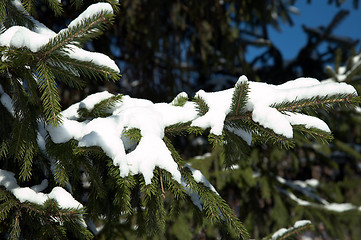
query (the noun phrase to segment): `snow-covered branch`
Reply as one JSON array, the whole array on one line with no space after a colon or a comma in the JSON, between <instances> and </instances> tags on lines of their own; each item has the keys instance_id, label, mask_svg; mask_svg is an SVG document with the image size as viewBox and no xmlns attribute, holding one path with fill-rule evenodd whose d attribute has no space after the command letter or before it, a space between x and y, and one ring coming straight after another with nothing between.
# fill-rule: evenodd
<instances>
[{"instance_id":1,"label":"snow-covered branch","mask_svg":"<svg viewBox=\"0 0 361 240\"><path fill-rule=\"evenodd\" d=\"M283 185L291 188L298 191L307 197L317 201L318 203L313 202L302 199L298 197L293 193L283 188L278 188L279 191L301 206L312 207L329 211L334 212L342 213L343 212L355 210L357 211L361 211L361 207L354 205L350 203L330 203L316 194L308 187L303 185L306 183L300 181L294 182L288 181L278 176L277 181Z\"/></svg>"},{"instance_id":2,"label":"snow-covered branch","mask_svg":"<svg viewBox=\"0 0 361 240\"><path fill-rule=\"evenodd\" d=\"M222 91L208 93L200 90L195 96L202 98L207 105L209 109L202 117L198 115L196 103L188 101L182 106L177 106L167 103L154 103L148 100L132 98L124 95L119 102L110 111L111 116L103 118L97 118L80 122L79 109L86 108L89 112L95 104L112 96L111 94L104 92L91 95L79 103L74 104L62 113L64 117L62 125L57 126L48 125L47 129L54 143L63 143L73 139L79 141L79 147L99 146L113 161L114 165L118 166L122 177L132 174L142 174L148 185L151 181L155 167L159 167L170 172L175 180L180 183L181 177L178 166L171 155L163 140L165 128L175 124L191 122L190 127L210 128L210 132L216 135L221 135L224 128L226 116L231 113L232 98L235 88ZM247 82L250 86L249 95L245 108L250 115L253 121L287 138L293 138L293 130L292 125L303 125L307 128L315 128L326 132L330 132L327 124L320 119L299 113L283 112L273 108L272 104L291 102L297 99L309 99L315 96L330 96L343 94L351 98L357 96L356 90L351 86L344 83L322 83L315 79L307 78L300 78L278 86L268 84L249 81L245 76L241 76L239 81L236 85ZM133 128L140 129L141 138L137 145L124 135L125 130ZM249 143L249 137L244 134L239 134L244 137ZM253 134L257 134L257 131L247 130ZM126 152L131 149L135 150Z\"/></svg>"}]
</instances>

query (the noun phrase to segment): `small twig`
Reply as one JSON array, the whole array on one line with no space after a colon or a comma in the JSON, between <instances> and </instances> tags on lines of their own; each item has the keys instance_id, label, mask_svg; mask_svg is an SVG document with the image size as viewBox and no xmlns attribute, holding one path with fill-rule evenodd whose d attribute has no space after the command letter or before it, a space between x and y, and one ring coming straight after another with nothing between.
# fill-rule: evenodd
<instances>
[{"instance_id":1,"label":"small twig","mask_svg":"<svg viewBox=\"0 0 361 240\"><path fill-rule=\"evenodd\" d=\"M161 187L161 192L162 190L161 196L164 200L165 198L165 192L164 188L163 183L161 172L161 170L159 170L159 174Z\"/></svg>"}]
</instances>

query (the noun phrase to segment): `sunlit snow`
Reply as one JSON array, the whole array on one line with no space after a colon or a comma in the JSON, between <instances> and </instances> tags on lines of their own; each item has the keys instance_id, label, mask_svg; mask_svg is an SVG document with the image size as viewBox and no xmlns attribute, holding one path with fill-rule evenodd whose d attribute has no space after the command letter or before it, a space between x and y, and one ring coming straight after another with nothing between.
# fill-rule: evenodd
<instances>
[{"instance_id":1,"label":"sunlit snow","mask_svg":"<svg viewBox=\"0 0 361 240\"><path fill-rule=\"evenodd\" d=\"M32 203L41 205L49 199L53 199L57 201L61 208L83 208L82 204L75 200L72 195L62 188L58 187L53 188L49 194L45 194L38 191L40 191L47 187L47 181L43 181L40 185L33 186L32 188L26 187L20 187L17 183L14 173L4 170L0 169L0 185L5 187L8 191L12 192L17 199L21 202L27 201Z\"/></svg>"}]
</instances>

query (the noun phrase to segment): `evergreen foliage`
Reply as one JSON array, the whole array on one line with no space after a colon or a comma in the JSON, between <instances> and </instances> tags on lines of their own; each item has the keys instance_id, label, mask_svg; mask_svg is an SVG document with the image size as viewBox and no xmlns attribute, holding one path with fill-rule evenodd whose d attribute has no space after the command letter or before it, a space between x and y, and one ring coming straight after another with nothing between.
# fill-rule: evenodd
<instances>
[{"instance_id":1,"label":"evergreen foliage","mask_svg":"<svg viewBox=\"0 0 361 240\"><path fill-rule=\"evenodd\" d=\"M207 236L228 239L247 239L255 234L258 238L268 235L265 239L287 239L311 228L311 221L296 222L293 227L277 231L271 237L268 230L288 226L292 216L299 219L307 217L316 222L329 223L321 213L336 214L335 205L352 212L360 211L354 204L333 204L324 200L332 194L326 192L325 199L316 193L317 187L286 179L279 164L282 158L290 156L295 168L299 168L296 153L283 150L302 151L301 143L325 155L318 143L329 143L333 138L332 134L317 125L308 126L309 121L289 122L293 135L291 137L256 118L250 95L258 90L243 75L233 89L215 93L199 92L190 100L184 93L180 94L169 104L164 103L156 104L144 99L136 99L120 94L114 95L106 92L94 94L63 111L61 104L60 84L82 89L92 80L117 81L121 78L118 69L99 63L98 58L111 63L104 55L87 52L80 47L99 36L114 22L114 16L109 7L119 8L114 0L97 9L88 10L57 35L30 16L34 11L36 1L16 1L2 1L0 6L1 36L15 29L25 36L46 31L51 35L44 44L34 50L31 40L24 38L22 43L1 42L0 89L1 98L0 111L0 237L7 239L90 239L95 236L100 239L148 238L159 239L178 237L177 226L182 221L190 239L203 231ZM284 118L297 114L311 118L311 114L331 118L330 113L341 111L355 112L361 101L357 93L339 90L331 94L326 93L309 97L299 96L266 106ZM189 140L196 136L207 139L213 153L201 161L184 157L176 144L178 138ZM360 70L360 58L352 60L343 72L328 70L335 81L354 81ZM236 185L233 189L240 189L242 200L238 205L230 204L228 200L229 183ZM214 55L209 46L210 39L202 35L201 59L206 59ZM56 16L64 13L60 2L51 0L46 2ZM336 147L359 157L359 153L340 141L334 141ZM219 106L228 96L231 103L224 109ZM351 89L349 84L332 83L341 88ZM82 1L70 1L75 8L80 8ZM203 21L202 27L205 32L210 25ZM219 124L223 127L220 133L215 130ZM179 116L175 120L164 115ZM156 123L150 129L147 122ZM245 18L254 19L247 12ZM119 140L122 145L111 145ZM275 1L282 7L283 1ZM345 202L340 196L337 202ZM121 133L113 137L120 128ZM314 209L322 211L313 214Z\"/></svg>"}]
</instances>

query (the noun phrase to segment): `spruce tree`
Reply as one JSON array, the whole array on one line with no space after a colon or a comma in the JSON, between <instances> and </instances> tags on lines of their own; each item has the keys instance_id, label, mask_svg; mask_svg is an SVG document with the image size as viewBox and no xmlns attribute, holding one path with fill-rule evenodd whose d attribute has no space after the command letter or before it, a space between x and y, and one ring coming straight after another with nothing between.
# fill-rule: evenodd
<instances>
[{"instance_id":1,"label":"spruce tree","mask_svg":"<svg viewBox=\"0 0 361 240\"><path fill-rule=\"evenodd\" d=\"M171 103L154 103L148 100L134 98L120 93L112 94L106 91L93 94L63 110L59 90L60 83L82 90L93 79L104 81L118 81L121 76L117 65L106 55L82 49L84 43L100 36L112 23L117 6L115 1L97 3L90 6L64 29L56 33L49 29L30 15L34 8L34 1L3 0L0 7L1 32L0 36L1 68L0 92L1 96L0 205L0 226L2 237L8 239L89 239L93 237L118 239L135 236L162 239L176 236L166 226L172 225L173 230L184 212L193 214L184 217L191 220L192 225L183 223L191 233L211 226L214 237L245 239L249 237L246 226L253 223L242 222L219 192L209 179L206 167L216 170L217 177L236 178L240 185L254 185L261 180L264 195L271 190L266 186L278 183L278 191L304 206L312 206L328 210L335 206L318 197L309 186L303 187L281 177L271 163L263 162L252 149L259 145L289 150L301 142L317 142L328 143L333 137L327 124L315 115L317 109L330 112L340 109L354 109L360 101L355 88L343 82L321 82L312 78L299 78L280 85L255 82L242 75L232 89L215 92L206 92L200 89L190 100L186 93L179 93ZM202 162L184 158L175 143L177 136L204 136L215 152L219 154L213 166L207 166L207 161ZM294 223L278 222L285 227L267 236L272 239L284 239L311 228L311 221L299 219ZM287 189L297 190L322 203L314 203L300 199ZM55 14L62 14L61 4L57 1L47 1ZM257 212L248 212L255 217L246 219L263 222ZM246 198L257 202L257 193L248 192ZM275 198L275 204L283 204L278 194ZM74 7L81 6L81 1L71 1ZM342 204L343 208L357 208L350 204ZM358 66L359 59L352 63ZM244 205L242 211L249 211ZM257 167L264 164L268 167Z\"/></svg>"}]
</instances>

